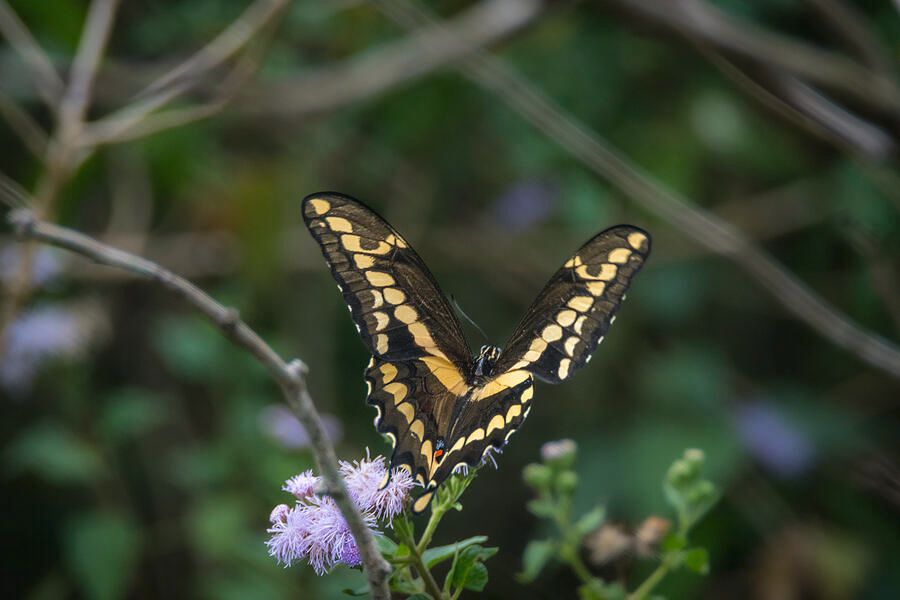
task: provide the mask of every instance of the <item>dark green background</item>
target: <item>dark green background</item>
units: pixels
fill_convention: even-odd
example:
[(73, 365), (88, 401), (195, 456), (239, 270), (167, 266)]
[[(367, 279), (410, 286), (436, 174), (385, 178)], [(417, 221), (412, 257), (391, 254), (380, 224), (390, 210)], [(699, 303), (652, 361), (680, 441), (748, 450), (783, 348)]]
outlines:
[[(549, 275), (592, 233), (619, 222), (635, 223), (654, 234), (653, 255), (591, 365), (564, 386), (538, 385), (531, 417), (499, 460), (499, 470), (485, 469), (464, 497), (465, 512), (447, 517), (436, 542), (486, 534), (501, 552), (491, 560), (487, 598), (574, 597), (576, 580), (563, 569), (523, 588), (514, 578), (528, 539), (545, 535), (525, 509), (528, 493), (520, 469), (537, 458), (542, 442), (569, 436), (580, 444), (578, 498), (584, 507), (605, 501), (612, 519), (632, 527), (653, 512), (669, 517), (660, 486), (666, 468), (686, 447), (704, 450), (723, 499), (695, 532), (712, 553), (711, 575), (673, 576), (660, 590), (676, 598), (894, 598), (900, 588), (900, 385), (792, 318), (754, 279), (726, 258), (711, 255), (673, 226), (642, 209), (532, 128), (494, 97), (447, 69), (376, 97), (300, 119), (249, 113), (237, 104), (211, 119), (101, 151), (66, 189), (58, 206), (58, 221), (92, 234), (104, 233), (116, 202), (123, 202), (126, 222), (142, 223), (146, 255), (191, 278), (241, 315), (284, 355), (308, 362), (309, 385), (321, 412), (336, 415), (345, 427), (337, 452), (345, 460), (388, 450), (372, 428), (362, 372), (368, 359), (318, 251), (301, 224), (299, 201), (314, 190), (340, 190), (371, 204), (414, 244), (441, 284), (496, 344), (501, 344)], [(312, 465), (307, 451), (290, 451), (265, 435), (258, 424), (261, 408), (280, 402), (279, 391), (250, 357), (227, 342), (176, 299), (150, 284), (100, 276), (81, 261), (33, 301), (67, 303), (94, 298), (108, 317), (108, 332), (83, 357), (49, 363), (27, 394), (3, 394), (0, 538), (3, 550), (2, 584), (14, 598), (337, 598), (340, 588), (360, 585), (359, 573), (342, 568), (322, 579), (305, 567), (281, 568), (265, 552), (268, 510), (288, 497), (278, 489), (285, 478)], [(695, 46), (593, 1), (563, 6), (494, 51), (670, 189), (722, 217), (754, 239), (792, 273), (862, 326), (894, 340), (900, 324), (890, 316), (897, 304), (900, 188), (894, 155), (879, 160), (856, 155), (772, 113), (722, 74)], [(314, 70), (404, 35), (377, 10), (364, 4), (292, 3), (262, 65), (263, 82)], [(215, 35), (247, 5), (229, 0), (125, 3), (116, 22), (106, 68), (162, 69)], [(63, 65), (74, 52), (87, 4), (62, 0), (12, 3), (43, 45)], [(787, 0), (717, 2), (747, 21), (842, 51), (807, 3)], [(781, 427), (764, 426), (758, 437), (769, 450), (788, 438), (812, 450), (802, 467), (788, 473), (761, 459), (738, 433), (752, 406)], [(856, 3), (893, 62), (900, 52), (900, 15), (888, 0)], [(41, 169), (5, 125), (1, 128), (2, 171), (31, 190)], [(514, 228), (496, 207), (503, 196), (521, 199), (522, 185), (537, 191), (547, 215)], [(15, 82), (19, 58), (7, 46), (0, 48), (5, 90), (45, 124), (48, 116), (26, 86)], [(103, 77), (92, 114), (104, 114), (129, 82)], [(467, 2), (428, 3), (447, 17), (469, 6)], [(863, 113), (888, 132), (898, 124), (881, 114)], [(648, 564), (620, 572), (637, 582)], [(128, 219), (129, 212), (148, 211), (149, 219)], [(472, 346), (484, 343), (467, 324)]]

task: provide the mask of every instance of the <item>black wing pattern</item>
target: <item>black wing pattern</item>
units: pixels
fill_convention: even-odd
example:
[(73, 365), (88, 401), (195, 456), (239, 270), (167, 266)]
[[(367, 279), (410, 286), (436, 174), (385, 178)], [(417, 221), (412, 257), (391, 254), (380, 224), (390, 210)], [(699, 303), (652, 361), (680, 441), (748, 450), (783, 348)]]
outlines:
[(650, 252), (650, 236), (644, 231), (631, 225), (619, 225), (599, 233), (582, 246), (553, 276), (535, 300), (507, 343), (495, 367), (496, 372), (524, 370), (549, 383), (560, 383), (586, 365), (614, 319), (632, 279), (642, 267)]
[(413, 504), (414, 512), (424, 512), (438, 486), (458, 468), (479, 465), (491, 450), (499, 450), (529, 414), (534, 377), (553, 383), (561, 382), (586, 364), (611, 323), (631, 280), (646, 260), (650, 247), (649, 234), (635, 227), (623, 225), (606, 230), (588, 241), (552, 278), (529, 309), (494, 366), (483, 373), (482, 356), (474, 361), (454, 312), (422, 260), (396, 230), (365, 205), (345, 195), (327, 192), (309, 196), (303, 200), (303, 218), (318, 242), (364, 343), (373, 355), (365, 375), (368, 388), (367, 402), (376, 408), (375, 428), (390, 439), (393, 447), (390, 470), (403, 467), (426, 489)]

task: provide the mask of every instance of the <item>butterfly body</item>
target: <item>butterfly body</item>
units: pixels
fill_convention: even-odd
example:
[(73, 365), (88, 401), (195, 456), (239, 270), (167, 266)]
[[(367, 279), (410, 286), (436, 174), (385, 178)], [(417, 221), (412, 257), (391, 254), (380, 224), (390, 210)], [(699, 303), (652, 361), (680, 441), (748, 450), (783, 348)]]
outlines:
[(551, 278), (504, 347), (483, 346), (477, 355), (472, 355), (455, 314), (423, 261), (396, 230), (369, 208), (348, 196), (329, 192), (310, 195), (303, 202), (304, 220), (323, 252), (365, 345), (373, 355), (365, 373), (368, 390), (367, 402), (376, 409), (375, 427), (393, 443), (392, 468), (405, 468), (426, 490), (413, 504), (414, 512), (424, 511), (437, 487), (455, 470), (477, 465), (493, 450), (499, 450), (527, 417), (534, 392), (534, 377), (557, 384), (585, 365), (607, 330), (631, 280), (649, 254), (649, 235), (633, 226), (616, 226), (593, 237)]

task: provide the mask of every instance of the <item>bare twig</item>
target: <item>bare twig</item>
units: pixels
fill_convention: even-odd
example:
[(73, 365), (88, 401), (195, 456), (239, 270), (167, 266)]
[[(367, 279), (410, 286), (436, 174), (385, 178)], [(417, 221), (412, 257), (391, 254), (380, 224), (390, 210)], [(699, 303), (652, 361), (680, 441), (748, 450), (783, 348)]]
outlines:
[(826, 22), (869, 67), (889, 75), (892, 71), (888, 52), (879, 41), (878, 36), (872, 31), (863, 14), (853, 4), (840, 0), (807, 0)]
[(230, 58), (242, 48), (287, 5), (287, 0), (258, 0), (251, 5), (220, 34), (188, 59), (147, 86), (138, 96), (145, 96), (156, 93), (172, 85), (198, 78)]
[[(241, 107), (249, 113), (295, 117), (353, 103), (376, 95), (459, 60), (518, 31), (534, 20), (547, 6), (539, 0), (489, 0), (474, 5), (471, 9), (439, 26), (427, 25), (410, 33), (408, 37), (346, 61), (334, 67), (261, 87), (241, 97)], [(436, 33), (443, 29), (451, 31), (453, 35), (443, 35)]]
[(46, 133), (25, 110), (19, 107), (11, 98), (0, 92), (0, 111), (12, 129), (22, 141), (26, 148), (37, 158), (44, 158), (48, 141), (48, 137)]
[[(687, 200), (664, 187), (627, 160), (595, 133), (563, 110), (500, 59), (482, 53), (467, 58), (460, 68), (470, 78), (499, 97), (534, 126), (598, 174), (604, 177), (647, 210), (659, 216), (710, 250), (734, 260), (752, 275), (790, 312), (825, 337), (873, 366), (900, 378), (900, 349), (878, 335), (864, 330), (817, 295), (727, 223), (691, 204)], [(424, 9), (405, 0), (375, 0), (379, 7), (387, 7), (386, 12), (405, 27), (430, 26), (435, 22)], [(442, 35), (452, 35), (445, 30)]]
[(91, 89), (105, 48), (108, 41), (119, 0), (94, 0), (91, 4), (72, 66), (68, 84), (59, 111), (60, 137), (67, 141), (77, 135), (83, 123), (90, 99)]
[(695, 40), (700, 40), (744, 58), (793, 74), (805, 80), (838, 90), (861, 103), (888, 111), (895, 115), (900, 114), (900, 90), (892, 79), (879, 72), (874, 72), (841, 55), (738, 21), (703, 0), (605, 0), (647, 20)]
[(390, 568), (379, 553), (372, 533), (366, 526), (349, 496), (340, 472), (334, 450), (327, 438), (320, 418), (307, 388), (305, 376), (307, 368), (300, 359), (287, 363), (254, 331), (241, 320), (237, 311), (222, 305), (193, 284), (156, 264), (137, 256), (103, 244), (81, 233), (60, 226), (36, 220), (32, 212), (17, 209), (11, 213), (9, 219), (19, 237), (25, 240), (36, 240), (66, 249), (104, 265), (125, 270), (158, 284), (179, 297), (202, 314), (230, 340), (250, 353), (264, 366), (281, 388), (285, 398), (309, 434), (312, 447), (321, 473), (328, 487), (327, 493), (332, 496), (339, 507), (357, 543), (368, 576), (373, 598), (387, 600), (391, 597), (386, 583)]
[(264, 43), (257, 44), (257, 51), (248, 50), (228, 75), (214, 98), (202, 104), (156, 112), (185, 94), (198, 84), (201, 76), (230, 58), (255, 38), (267, 38), (263, 34), (287, 5), (285, 0), (258, 0), (222, 33), (191, 58), (170, 73), (153, 82), (129, 105), (89, 125), (80, 143), (86, 147), (124, 142), (207, 118), (221, 111), (238, 93), (244, 84), (257, 70), (262, 58)]
[(0, 31), (13, 47), (21, 56), (31, 73), (38, 93), (47, 105), (54, 110), (64, 88), (63, 82), (49, 58), (33, 37), (31, 33), (18, 17), (6, 1), (2, 0), (0, 4)]
[(875, 160), (884, 160), (896, 146), (892, 137), (878, 126), (854, 114), (848, 112), (791, 75), (770, 76), (774, 86), (780, 93), (758, 81), (718, 51), (698, 43), (699, 49), (711, 63), (748, 95), (779, 116), (817, 138), (832, 144), (844, 150), (863, 154)]

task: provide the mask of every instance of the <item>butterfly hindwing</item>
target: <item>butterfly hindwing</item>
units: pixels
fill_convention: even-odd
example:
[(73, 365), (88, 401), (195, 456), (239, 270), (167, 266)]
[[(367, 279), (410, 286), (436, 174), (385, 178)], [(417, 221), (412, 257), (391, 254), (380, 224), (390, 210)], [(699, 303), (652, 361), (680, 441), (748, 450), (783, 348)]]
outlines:
[(454, 313), (424, 263), (404, 239), (385, 221), (373, 211), (352, 198), (336, 193), (320, 193), (306, 197), (303, 202), (303, 215), (310, 232), (319, 244), (364, 342), (373, 355), (386, 360), (400, 360), (431, 356), (442, 357), (457, 365), (467, 364), (471, 359), (471, 354)]
[(390, 472), (398, 468), (406, 469), (420, 485), (424, 486), (433, 480), (445, 454), (437, 444), (451, 428), (456, 414), (461, 412), (471, 389), (455, 366), (441, 357), (429, 357), (404, 361), (385, 361), (373, 357), (365, 375), (369, 392), (367, 402), (376, 408), (375, 428), (390, 439), (393, 449)]
[(587, 363), (611, 324), (633, 277), (643, 265), (650, 251), (650, 236), (641, 229), (627, 225), (620, 225), (601, 232), (586, 243), (553, 276), (529, 309), (499, 357), (496, 367), (498, 371), (523, 369), (550, 383), (560, 383)]

